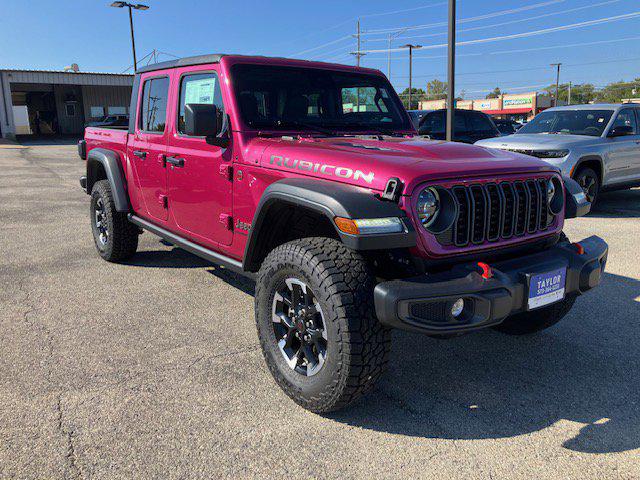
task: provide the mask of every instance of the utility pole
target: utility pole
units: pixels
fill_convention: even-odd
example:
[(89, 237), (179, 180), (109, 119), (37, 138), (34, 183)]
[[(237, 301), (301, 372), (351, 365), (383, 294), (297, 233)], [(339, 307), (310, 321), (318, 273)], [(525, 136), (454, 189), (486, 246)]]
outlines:
[(448, 65), (447, 80), (448, 84), (447, 93), (447, 109), (446, 138), (447, 141), (453, 141), (454, 136), (455, 98), (455, 54), (456, 32), (456, 0), (449, 0), (448, 17)]
[(557, 67), (556, 84), (556, 92), (555, 97), (554, 106), (558, 106), (559, 85), (560, 74), (560, 70), (562, 63), (554, 63), (550, 65), (553, 67)]
[(406, 31), (409, 28), (407, 27), (404, 28), (388, 35), (388, 72), (387, 76), (389, 80), (390, 82), (391, 80), (391, 44), (392, 40), (396, 38)]
[(417, 49), (422, 48), (422, 45), (406, 44), (400, 48), (408, 48), (409, 54), (409, 87), (408, 110), (412, 109), (412, 53), (413, 49)]
[(354, 36), (356, 37), (357, 41), (357, 48), (355, 52), (350, 53), (356, 57), (356, 66), (360, 66), (360, 57), (364, 56), (366, 54), (362, 52), (361, 51), (361, 36), (360, 25), (360, 21), (358, 18), (357, 25), (357, 32)]
[(571, 96), (572, 86), (572, 82), (570, 81), (568, 85), (568, 105), (571, 105)]

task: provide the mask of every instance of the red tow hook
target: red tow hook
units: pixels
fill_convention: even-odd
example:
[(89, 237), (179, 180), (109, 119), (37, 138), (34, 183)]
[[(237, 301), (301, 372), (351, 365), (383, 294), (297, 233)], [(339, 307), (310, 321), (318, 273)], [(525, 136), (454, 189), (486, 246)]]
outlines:
[(579, 255), (583, 255), (585, 254), (585, 250), (583, 246), (579, 243), (575, 242), (577, 243), (573, 243), (572, 245), (575, 249), (578, 254)]
[(490, 266), (486, 263), (482, 262), (478, 262), (477, 265), (481, 270), (482, 271), (481, 276), (485, 279), (489, 279), (493, 277), (493, 272)]

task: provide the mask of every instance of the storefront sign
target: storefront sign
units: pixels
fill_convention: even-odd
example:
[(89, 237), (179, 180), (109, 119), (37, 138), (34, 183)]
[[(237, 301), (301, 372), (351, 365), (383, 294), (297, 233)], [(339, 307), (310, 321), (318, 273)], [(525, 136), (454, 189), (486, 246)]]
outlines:
[(530, 96), (526, 98), (519, 98), (505, 99), (503, 100), (503, 104), (504, 108), (510, 107), (514, 107), (519, 106), (519, 107), (532, 105), (533, 100)]

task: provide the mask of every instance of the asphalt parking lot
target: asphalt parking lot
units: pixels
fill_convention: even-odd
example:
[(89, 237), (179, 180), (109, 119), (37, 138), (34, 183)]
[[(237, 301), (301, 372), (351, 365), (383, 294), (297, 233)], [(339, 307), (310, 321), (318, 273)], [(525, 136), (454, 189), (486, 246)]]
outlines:
[(276, 387), (263, 363), (254, 327), (252, 284), (144, 233), (138, 255), (127, 265), (107, 264), (95, 253), (88, 221), (88, 199), (77, 183), (83, 167), (72, 145), (39, 145), (24, 149), (0, 149), (0, 478), (217, 478), (224, 477), (365, 478), (640, 478), (640, 190), (605, 194), (596, 213), (567, 223), (566, 233), (576, 240), (596, 233), (610, 244), (608, 272), (600, 289), (580, 298), (570, 315), (558, 325), (536, 336), (515, 338), (489, 331), (445, 341), (395, 331), (390, 371), (372, 394), (345, 412), (322, 417), (299, 408)]

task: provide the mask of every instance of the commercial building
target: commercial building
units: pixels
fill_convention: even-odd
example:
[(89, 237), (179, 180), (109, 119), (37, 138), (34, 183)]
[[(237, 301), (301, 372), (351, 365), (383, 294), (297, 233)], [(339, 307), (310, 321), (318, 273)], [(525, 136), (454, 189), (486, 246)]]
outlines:
[(108, 114), (127, 114), (133, 80), (133, 75), (78, 72), (76, 65), (75, 70), (65, 71), (11, 70), (0, 70), (0, 136), (4, 138), (13, 138), (17, 135), (81, 135), (87, 122), (99, 120)]
[[(460, 100), (456, 102), (456, 108), (463, 109), (471, 109), (481, 111), (497, 118), (512, 119), (518, 121), (528, 121), (544, 109), (551, 107), (551, 100), (549, 96), (545, 95), (541, 95), (536, 92), (531, 92), (520, 94), (503, 94), (497, 98), (489, 99), (467, 100)], [(430, 100), (419, 102), (419, 108), (425, 110), (432, 110), (446, 108), (446, 100)]]

